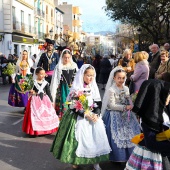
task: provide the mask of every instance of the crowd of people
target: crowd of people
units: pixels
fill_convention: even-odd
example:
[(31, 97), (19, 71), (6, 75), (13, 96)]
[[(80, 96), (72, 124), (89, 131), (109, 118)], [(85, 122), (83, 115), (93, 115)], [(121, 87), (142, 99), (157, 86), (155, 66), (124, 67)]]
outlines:
[[(111, 162), (126, 163), (125, 170), (166, 170), (170, 169), (169, 156), (170, 158), (170, 151), (166, 148), (170, 148), (170, 110), (169, 106), (170, 98), (170, 71), (169, 52), (170, 46), (167, 42), (162, 51), (157, 44), (150, 45), (150, 54), (145, 51), (141, 51), (134, 53), (129, 49), (125, 49), (121, 57), (109, 56), (106, 52), (102, 57), (98, 54), (93, 58), (90, 56), (83, 58), (78, 54), (72, 55), (71, 51), (67, 48), (58, 53), (54, 50), (54, 41), (48, 38), (45, 52), (40, 56), (34, 55), (31, 59), (28, 55), (28, 51), (24, 50), (16, 62), (15, 72), (11, 76), (12, 84), (9, 91), (8, 104), (14, 107), (24, 107), (24, 117), (22, 129), (24, 133), (35, 136), (56, 133), (55, 137), (50, 150), (56, 159), (59, 159), (61, 162), (73, 164), (73, 169), (78, 169), (80, 165), (89, 164), (93, 164), (95, 170), (101, 170), (99, 163), (110, 160)], [(3, 56), (1, 59), (1, 64), (4, 69), (9, 61)], [(102, 84), (101, 90), (106, 90), (102, 100), (99, 91), (99, 84)], [(131, 99), (134, 94), (138, 94), (134, 101)], [(32, 84), (30, 89), (27, 87), (31, 85), (30, 76), (32, 79)]]

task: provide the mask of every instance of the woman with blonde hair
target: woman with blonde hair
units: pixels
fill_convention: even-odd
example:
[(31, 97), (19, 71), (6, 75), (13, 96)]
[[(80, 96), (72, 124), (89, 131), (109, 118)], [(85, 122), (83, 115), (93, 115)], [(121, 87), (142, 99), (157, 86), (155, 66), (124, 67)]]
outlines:
[(123, 54), (123, 58), (119, 60), (118, 66), (120, 66), (124, 69), (127, 74), (127, 79), (125, 83), (127, 85), (131, 84), (130, 83), (130, 77), (133, 73), (135, 65), (134, 59), (132, 57), (132, 53), (131, 49), (125, 49), (125, 50)]
[(162, 52), (161, 50), (160, 56), (161, 62), (158, 69), (155, 74), (155, 78), (158, 79), (162, 79), (162, 75), (167, 72), (170, 72), (170, 67), (169, 56), (169, 52), (165, 50), (163, 50)]
[(134, 84), (133, 87), (134, 85), (133, 89), (133, 92), (135, 92), (139, 90), (142, 83), (146, 80), (148, 80), (149, 74), (149, 64), (147, 60), (148, 56), (147, 56), (146, 52), (138, 52), (134, 54), (134, 60), (136, 64), (135, 67), (133, 75), (131, 75), (130, 80), (131, 78), (131, 82), (132, 80)]
[(28, 51), (26, 50), (24, 50), (18, 60), (17, 60), (15, 73), (11, 75), (12, 79), (12, 84), (9, 93), (8, 100), (8, 104), (15, 107), (25, 107), (27, 106), (28, 98), (28, 90), (25, 90), (23, 85), (26, 79), (28, 79), (32, 76), (30, 70), (33, 65), (32, 59), (28, 57)]

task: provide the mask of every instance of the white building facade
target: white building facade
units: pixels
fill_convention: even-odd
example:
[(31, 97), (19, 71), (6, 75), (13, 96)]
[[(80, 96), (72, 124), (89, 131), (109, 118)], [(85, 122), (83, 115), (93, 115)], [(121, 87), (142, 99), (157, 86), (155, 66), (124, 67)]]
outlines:
[(14, 54), (21, 55), (21, 54), (23, 50), (27, 50), (30, 56), (34, 53), (34, 38), (35, 34), (34, 23), (34, 0), (3, 0), (1, 1), (0, 2), (0, 22), (2, 23), (0, 26), (0, 35), (1, 39), (0, 44), (0, 51), (6, 55), (7, 56), (10, 54)]

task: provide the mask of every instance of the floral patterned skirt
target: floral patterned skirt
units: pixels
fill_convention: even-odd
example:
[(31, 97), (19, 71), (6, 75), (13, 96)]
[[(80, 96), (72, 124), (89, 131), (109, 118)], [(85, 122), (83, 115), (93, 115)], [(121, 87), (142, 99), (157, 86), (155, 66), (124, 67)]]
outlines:
[(15, 87), (15, 84), (12, 84), (9, 92), (8, 100), (8, 104), (15, 107), (25, 107), (27, 106), (28, 98), (28, 92), (22, 93), (18, 92)]
[(63, 116), (65, 110), (68, 109), (68, 106), (65, 104), (67, 96), (68, 96), (70, 90), (69, 89), (68, 85), (63, 83), (61, 83), (57, 90), (56, 97), (56, 102), (55, 102), (56, 104), (55, 109), (58, 116), (60, 120), (61, 120), (61, 119)]

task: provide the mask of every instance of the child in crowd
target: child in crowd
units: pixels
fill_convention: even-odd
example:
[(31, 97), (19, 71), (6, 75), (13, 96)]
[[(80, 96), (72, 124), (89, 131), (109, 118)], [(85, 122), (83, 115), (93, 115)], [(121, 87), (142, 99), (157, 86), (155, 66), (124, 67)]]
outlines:
[(141, 117), (141, 124), (144, 136), (143, 140), (141, 140), (135, 148), (126, 165), (126, 170), (139, 170), (143, 169), (156, 170), (170, 170), (170, 165), (167, 156), (170, 156), (170, 140), (169, 142), (170, 136), (170, 114), (169, 110), (170, 94), (170, 83), (159, 80), (150, 79), (144, 82), (141, 87), (138, 94), (134, 104), (133, 111)]
[(131, 112), (132, 107), (132, 102), (130, 98), (129, 90), (127, 86), (125, 86), (126, 77), (126, 73), (123, 69), (122, 67), (116, 67), (111, 71), (106, 87), (106, 91), (103, 98), (102, 107), (102, 112), (104, 124), (106, 125), (106, 131), (108, 138), (112, 151), (110, 154), (110, 160), (114, 162), (126, 162), (129, 158), (133, 150), (135, 145), (130, 141), (133, 136), (140, 133), (140, 127), (136, 117), (133, 112)]
[(36, 74), (36, 80), (34, 80), (34, 85), (33, 90), (29, 91), (31, 96), (28, 102), (25, 113), (24, 118), (22, 129), (23, 131), (24, 132), (30, 135), (41, 135), (50, 134), (57, 131), (57, 128), (59, 124), (59, 120), (52, 103), (53, 102), (52, 97), (50, 91), (49, 84), (45, 79), (46, 74), (44, 69), (40, 67), (38, 67), (35, 72)]
[[(105, 129), (103, 122), (99, 116), (100, 112), (101, 99), (97, 85), (95, 80), (95, 76), (96, 76), (94, 67), (89, 64), (84, 64), (80, 69), (76, 75), (71, 89), (67, 99), (68, 101), (74, 101), (72, 96), (74, 93), (78, 96), (75, 104), (70, 102), (70, 107), (65, 113), (62, 119), (57, 133), (52, 145), (51, 150), (55, 158), (63, 162), (73, 164), (73, 168), (76, 169), (78, 168), (78, 165), (85, 164), (94, 164), (94, 170), (101, 170), (99, 163), (102, 161), (108, 161), (108, 155), (111, 151), (106, 134)], [(82, 107), (82, 103), (84, 103), (83, 108)], [(84, 105), (86, 105), (86, 110)]]

